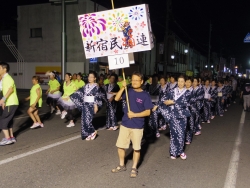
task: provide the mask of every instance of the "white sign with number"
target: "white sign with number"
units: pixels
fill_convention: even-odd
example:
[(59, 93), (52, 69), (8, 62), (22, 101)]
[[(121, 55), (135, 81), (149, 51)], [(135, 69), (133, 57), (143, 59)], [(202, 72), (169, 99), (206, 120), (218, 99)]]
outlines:
[(127, 54), (118, 54), (120, 55), (108, 56), (109, 68), (109, 70), (112, 70), (117, 69), (130, 67), (129, 55)]

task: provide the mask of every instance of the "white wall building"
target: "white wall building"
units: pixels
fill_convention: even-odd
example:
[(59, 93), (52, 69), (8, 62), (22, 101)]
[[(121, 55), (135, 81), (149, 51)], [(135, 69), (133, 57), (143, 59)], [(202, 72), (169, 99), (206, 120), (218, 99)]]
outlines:
[[(60, 69), (61, 63), (61, 5), (53, 5), (50, 3), (45, 4), (27, 5), (18, 7), (18, 49), (24, 58), (25, 62), (22, 66), (21, 74), (16, 74), (17, 68), (12, 63), (14, 79), (16, 75), (18, 89), (19, 88), (30, 88), (31, 86), (30, 77), (38, 73), (37, 69), (39, 66), (42, 71), (42, 67), (47, 67), (48, 71), (54, 68)], [(65, 18), (66, 28), (66, 72), (76, 73), (81, 72), (88, 71), (89, 60), (86, 60), (82, 41), (80, 33), (79, 25), (77, 16), (81, 14), (95, 12), (94, 2), (87, 0), (78, 0), (78, 3), (74, 4), (66, 4), (66, 14)], [(96, 5), (97, 11), (102, 11), (106, 8)], [(44, 76), (41, 71), (39, 73)]]
[[(61, 62), (61, 5), (53, 5), (49, 3), (44, 4), (28, 5), (18, 7), (18, 49), (26, 62), (21, 65), (21, 70), (18, 71), (14, 64), (10, 65), (13, 67), (11, 72), (16, 80), (18, 88), (24, 88), (28, 89), (32, 86), (30, 80), (33, 75), (38, 74), (44, 75), (44, 70), (48, 70), (55, 69), (60, 70)], [(96, 4), (89, 0), (78, 0), (78, 3), (72, 4), (66, 4), (66, 51), (66, 72), (74, 73), (83, 72), (87, 73), (91, 67), (89, 65), (89, 60), (86, 60), (78, 21), (78, 15), (93, 12), (106, 10), (106, 8)], [(155, 61), (155, 55), (150, 52), (146, 52), (142, 53), (134, 53), (135, 61), (140, 62), (143, 67), (137, 65), (125, 70), (128, 75), (134, 70), (140, 70), (149, 74), (153, 74)], [(98, 62), (107, 62), (107, 57), (98, 58)], [(46, 89), (46, 86), (42, 87)]]

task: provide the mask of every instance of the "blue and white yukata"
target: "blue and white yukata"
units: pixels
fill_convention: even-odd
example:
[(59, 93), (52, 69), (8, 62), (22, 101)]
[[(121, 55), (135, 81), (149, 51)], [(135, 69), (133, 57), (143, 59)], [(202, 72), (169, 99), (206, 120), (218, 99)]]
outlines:
[(170, 132), (170, 155), (176, 157), (180, 155), (184, 152), (184, 145), (186, 133), (187, 121), (187, 117), (190, 117), (190, 112), (188, 108), (189, 104), (188, 103), (190, 99), (191, 94), (192, 93), (184, 88), (180, 91), (179, 88), (176, 88), (169, 91), (164, 97), (164, 101), (169, 100), (174, 100), (175, 104), (174, 105), (170, 105), (168, 106), (163, 103), (161, 103), (161, 107), (162, 109), (163, 115), (167, 122), (169, 122)]
[[(226, 89), (223, 85), (222, 87), (218, 87), (217, 90), (218, 94), (216, 107), (216, 114), (222, 116), (223, 116), (224, 110), (224, 105), (226, 98), (227, 100), (227, 94)], [(224, 102), (221, 101), (224, 100)]]
[(224, 84), (225, 91), (226, 93), (226, 97), (224, 103), (224, 110), (227, 111), (228, 106), (228, 102), (230, 93), (230, 89), (229, 85)]
[(210, 117), (215, 116), (216, 115), (215, 110), (217, 100), (218, 94), (217, 87), (216, 86), (212, 86), (211, 89), (211, 112), (209, 113), (211, 113)]
[(178, 85), (177, 82), (171, 83), (170, 81), (168, 87), (168, 92), (173, 89), (177, 88)]
[[(147, 92), (148, 92), (151, 98), (151, 99), (153, 106), (157, 106), (158, 105), (160, 89), (161, 86), (159, 84), (155, 85), (152, 85), (152, 83), (149, 87)], [(155, 133), (159, 133), (158, 126), (158, 111), (156, 110), (155, 112), (151, 111), (151, 113), (149, 119), (149, 125), (151, 128)]]
[[(110, 94), (110, 92), (115, 93), (117, 93), (120, 89), (118, 85), (116, 84), (107, 84), (105, 85), (106, 97), (106, 102), (107, 106), (106, 113), (106, 127), (109, 128), (117, 126), (116, 112), (117, 106), (117, 101), (114, 100), (114, 94)], [(113, 99), (110, 103), (109, 99), (110, 99), (113, 98)]]
[(161, 113), (161, 110), (159, 104), (160, 106), (161, 102), (165, 102), (163, 101), (164, 97), (164, 94), (165, 96), (168, 91), (169, 84), (168, 86), (168, 84), (164, 84), (166, 85), (160, 87), (159, 96), (159, 100), (157, 105), (159, 106), (157, 110), (158, 114), (159, 122), (159, 126), (160, 128), (165, 127), (166, 127), (166, 123), (167, 123)]
[(193, 138), (193, 134), (195, 133), (195, 123), (197, 111), (196, 104), (196, 99), (195, 92), (193, 88), (193, 87), (188, 88), (190, 89), (186, 89), (190, 91), (190, 96), (189, 105), (188, 110), (189, 108), (190, 114), (191, 116), (187, 118), (187, 124), (186, 133), (186, 137), (185, 141), (191, 143)]
[(94, 107), (95, 103), (98, 107), (101, 107), (102, 103), (102, 98), (99, 86), (95, 83), (93, 84), (87, 84), (71, 95), (70, 98), (75, 104), (81, 113), (81, 136), (83, 140), (87, 138), (90, 135), (95, 132), (95, 128), (93, 126), (92, 122), (94, 114)]
[(205, 93), (203, 88), (202, 85), (195, 87), (194, 89), (196, 100), (196, 106), (197, 112), (195, 122), (195, 132), (199, 132), (201, 129), (200, 123), (201, 119), (201, 115), (204, 104), (204, 95)]
[(211, 89), (212, 89), (209, 85), (208, 87), (204, 86), (203, 87), (205, 93), (204, 94), (204, 105), (202, 115), (202, 122), (208, 122), (206, 121), (210, 120), (211, 116), (210, 117), (211, 113), (211, 100), (210, 102), (211, 94)]

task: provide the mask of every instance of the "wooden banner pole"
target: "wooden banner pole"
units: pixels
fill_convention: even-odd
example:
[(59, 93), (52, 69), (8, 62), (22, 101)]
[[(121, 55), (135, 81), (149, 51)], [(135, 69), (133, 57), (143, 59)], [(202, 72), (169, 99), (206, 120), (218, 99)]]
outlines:
[[(128, 95), (127, 87), (125, 87), (126, 100), (128, 109), (128, 113), (130, 111), (130, 107)], [(124, 69), (122, 68), (123, 79), (126, 83), (125, 72), (124, 74)], [(114, 8), (114, 4), (113, 0), (111, 0), (112, 8), (113, 10)]]
[[(130, 111), (130, 107), (128, 95), (127, 87), (125, 87), (126, 100), (128, 109), (128, 113)], [(124, 81), (126, 82), (124, 70), (122, 67), (122, 72)]]

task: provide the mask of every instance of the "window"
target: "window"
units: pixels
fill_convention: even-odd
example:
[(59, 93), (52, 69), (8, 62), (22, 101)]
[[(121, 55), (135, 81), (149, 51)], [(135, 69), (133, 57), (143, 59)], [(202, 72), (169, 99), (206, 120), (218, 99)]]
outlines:
[(42, 28), (31, 28), (30, 31), (30, 38), (42, 38)]

